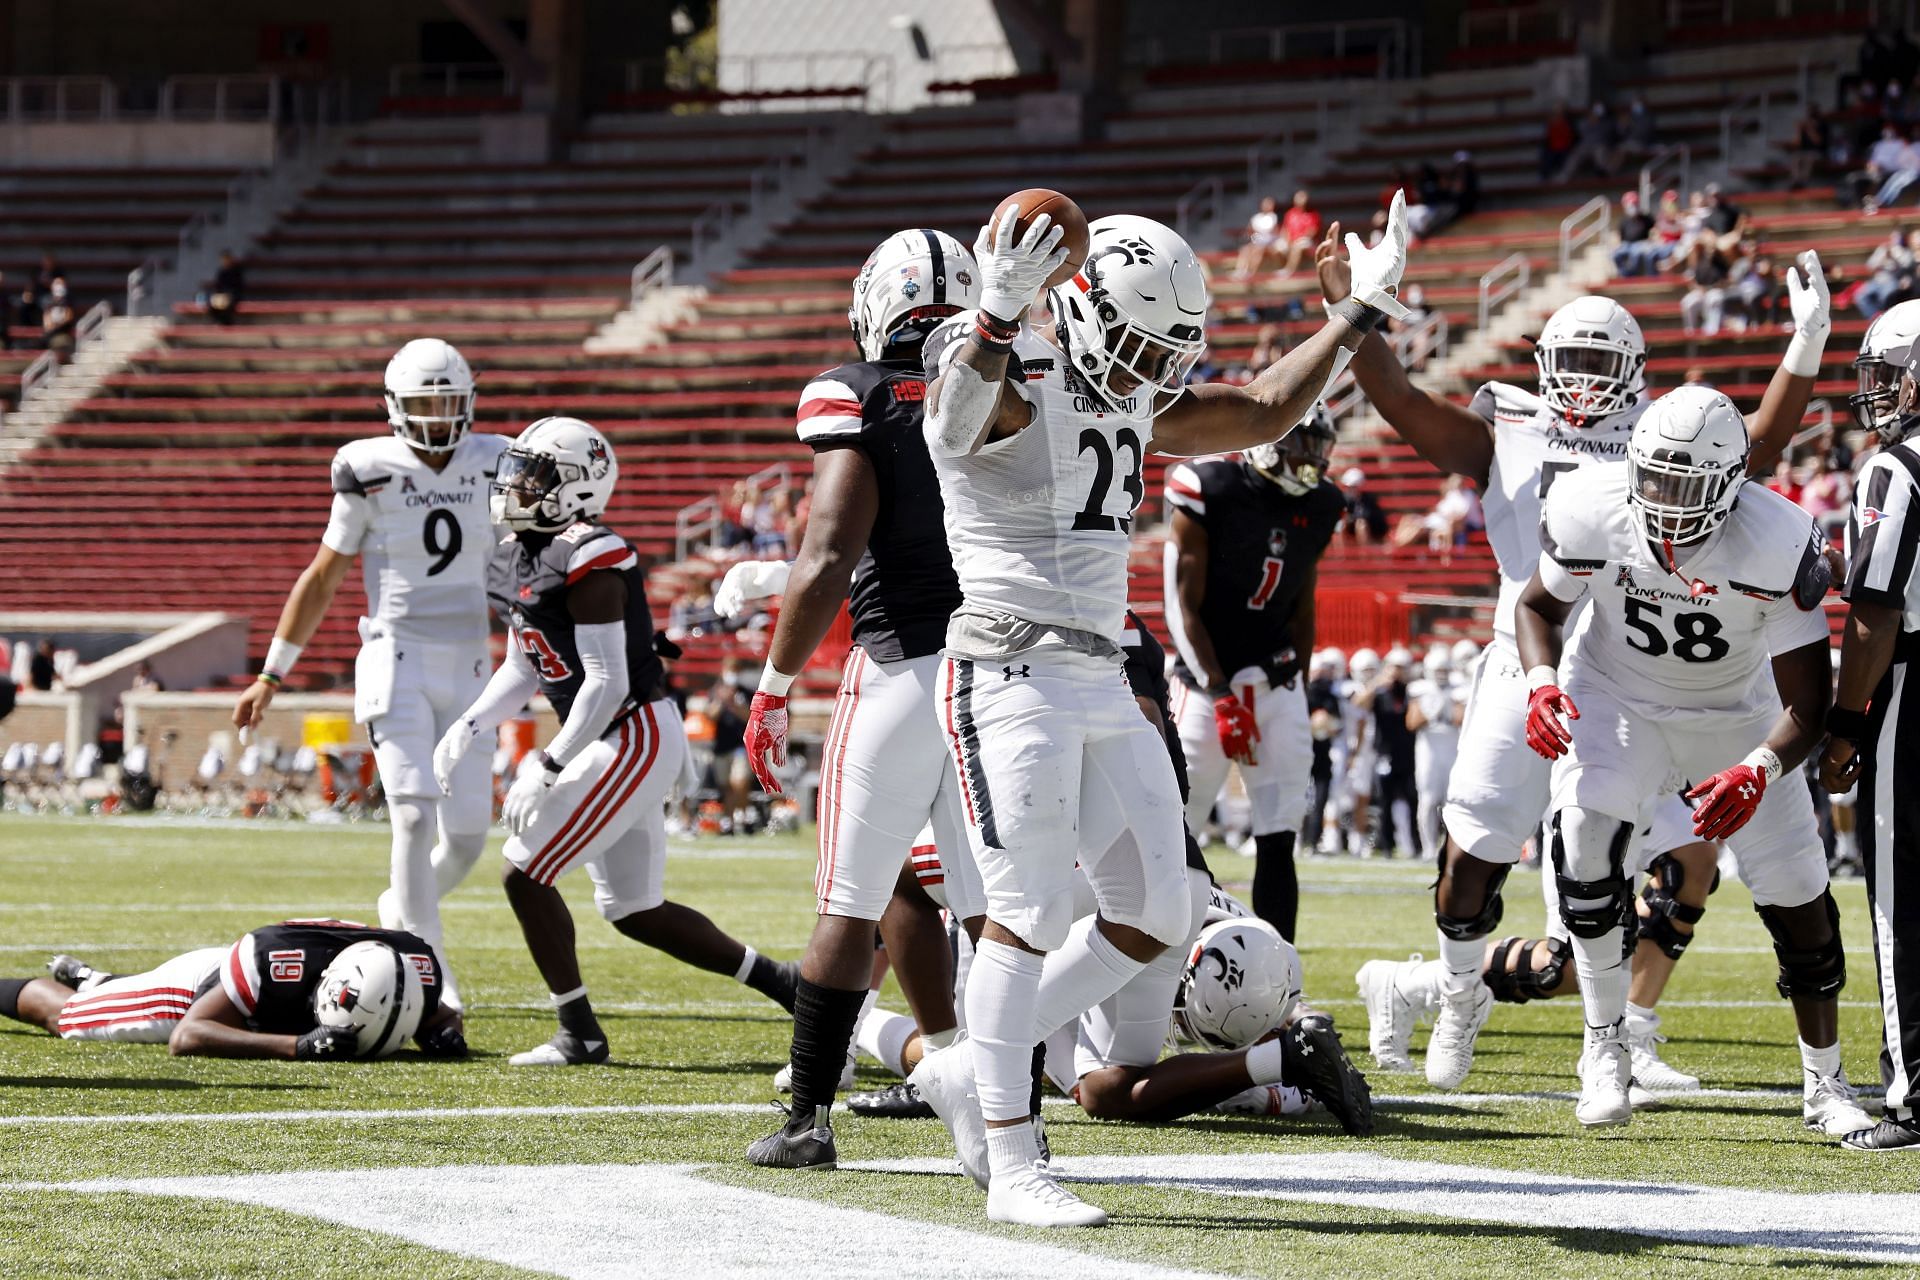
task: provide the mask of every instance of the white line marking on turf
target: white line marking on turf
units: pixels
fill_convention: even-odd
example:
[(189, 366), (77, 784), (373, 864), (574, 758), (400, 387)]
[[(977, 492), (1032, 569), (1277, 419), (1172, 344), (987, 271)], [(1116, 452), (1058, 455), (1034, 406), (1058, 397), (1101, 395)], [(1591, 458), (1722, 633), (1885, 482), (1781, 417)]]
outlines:
[[(1448, 1221), (1470, 1220), (1564, 1230), (1601, 1230), (1724, 1246), (1758, 1246), (1913, 1264), (1920, 1259), (1920, 1195), (1829, 1192), (1804, 1194), (1735, 1187), (1599, 1180), (1506, 1169), (1395, 1159), (1357, 1152), (1293, 1155), (1069, 1156), (1053, 1166), (1065, 1179), (1173, 1188), (1236, 1197), (1344, 1205), (1393, 1215), (1422, 1214)], [(952, 1161), (916, 1158), (843, 1164), (840, 1168), (900, 1173), (951, 1173)]]
[(86, 1193), (124, 1192), (234, 1201), (380, 1232), (451, 1253), (578, 1280), (648, 1280), (663, 1276), (732, 1276), (785, 1280), (911, 1275), (938, 1280), (1021, 1280), (1041, 1274), (1052, 1280), (1208, 1280), (1202, 1273), (719, 1183), (697, 1176), (698, 1165), (562, 1165), (558, 1166), (463, 1166), (115, 1180), (63, 1184), (59, 1190)]

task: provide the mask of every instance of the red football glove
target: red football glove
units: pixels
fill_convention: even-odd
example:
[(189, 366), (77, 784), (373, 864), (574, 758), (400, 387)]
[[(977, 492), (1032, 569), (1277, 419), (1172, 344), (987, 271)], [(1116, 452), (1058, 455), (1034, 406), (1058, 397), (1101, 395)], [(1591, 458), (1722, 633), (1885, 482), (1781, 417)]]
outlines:
[(1686, 792), (1686, 799), (1699, 801), (1694, 810), (1694, 832), (1705, 840), (1723, 840), (1733, 835), (1751, 819), (1762, 801), (1767, 783), (1767, 773), (1754, 765), (1744, 762), (1713, 775)]
[(1571, 735), (1563, 720), (1577, 720), (1581, 715), (1572, 701), (1557, 685), (1547, 684), (1534, 689), (1529, 696), (1526, 729), (1527, 745), (1539, 755), (1550, 760), (1558, 758), (1565, 753), (1571, 741)]
[(1223, 751), (1231, 760), (1244, 765), (1256, 764), (1255, 747), (1261, 737), (1252, 708), (1236, 697), (1229, 695), (1215, 699), (1216, 725)]
[(789, 721), (786, 697), (757, 692), (752, 698), (749, 718), (744, 734), (744, 746), (751, 769), (763, 790), (770, 794), (782, 794), (782, 789), (771, 769), (786, 764)]

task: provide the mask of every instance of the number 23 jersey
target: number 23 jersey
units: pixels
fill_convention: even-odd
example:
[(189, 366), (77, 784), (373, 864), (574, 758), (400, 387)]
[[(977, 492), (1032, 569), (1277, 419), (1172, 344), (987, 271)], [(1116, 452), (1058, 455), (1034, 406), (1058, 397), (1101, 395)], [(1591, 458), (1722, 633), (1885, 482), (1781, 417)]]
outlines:
[(1584, 468), (1557, 481), (1543, 506), (1541, 580), (1562, 601), (1593, 597), (1566, 650), (1569, 675), (1603, 682), (1616, 697), (1651, 719), (1678, 718), (1704, 709), (1748, 713), (1778, 703), (1768, 658), (1826, 639), (1829, 630), (1822, 604), (1831, 578), (1823, 536), (1804, 509), (1758, 483), (1743, 483), (1733, 512), (1704, 548), (1682, 556), (1677, 575), (1646, 538), (1640, 515), (1629, 506), (1626, 463)]
[(399, 639), (428, 643), (481, 643), (487, 638), (486, 574), (497, 539), (489, 515), (490, 485), (511, 437), (471, 432), (457, 445), (443, 470), (435, 471), (405, 442), (393, 436), (355, 440), (340, 448), (332, 463), (333, 510), (322, 543), (339, 554), (360, 556), (364, 576), (368, 616), (383, 623)]

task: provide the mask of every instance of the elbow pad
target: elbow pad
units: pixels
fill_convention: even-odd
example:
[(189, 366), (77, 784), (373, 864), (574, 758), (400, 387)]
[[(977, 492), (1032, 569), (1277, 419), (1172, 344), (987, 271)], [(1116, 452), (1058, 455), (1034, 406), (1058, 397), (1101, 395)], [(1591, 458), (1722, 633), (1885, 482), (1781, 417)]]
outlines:
[(968, 455), (974, 451), (998, 408), (1005, 385), (1003, 381), (990, 382), (970, 366), (954, 361), (941, 374), (938, 403), (927, 411), (925, 432), (929, 447), (942, 456), (955, 458)]

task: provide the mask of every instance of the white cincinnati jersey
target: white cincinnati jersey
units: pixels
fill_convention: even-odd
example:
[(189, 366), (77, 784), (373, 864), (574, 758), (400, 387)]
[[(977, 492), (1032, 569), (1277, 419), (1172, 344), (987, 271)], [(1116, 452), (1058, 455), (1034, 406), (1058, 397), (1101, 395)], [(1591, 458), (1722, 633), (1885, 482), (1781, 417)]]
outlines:
[(1487, 534), (1502, 575), (1494, 624), (1495, 637), (1510, 648), (1514, 646), (1513, 616), (1516, 603), (1539, 561), (1541, 501), (1561, 476), (1589, 462), (1623, 460), (1632, 429), (1648, 401), (1644, 400), (1617, 414), (1575, 428), (1536, 393), (1511, 384), (1490, 381), (1478, 389), (1469, 408), (1488, 423), (1494, 438), (1494, 455), (1482, 503)]
[(1752, 711), (1777, 702), (1768, 658), (1826, 639), (1829, 629), (1822, 606), (1829, 580), (1824, 537), (1803, 508), (1757, 483), (1745, 483), (1725, 524), (1698, 550), (1680, 553), (1679, 573), (1662, 563), (1663, 554), (1648, 543), (1640, 515), (1629, 506), (1626, 463), (1585, 468), (1559, 481), (1547, 499), (1540, 537), (1546, 552), (1540, 563), (1541, 582), (1561, 601), (1593, 597), (1566, 651), (1567, 678), (1598, 681), (1627, 706), (1650, 719), (1676, 719), (1701, 710)]
[(340, 554), (360, 556), (370, 617), (385, 624), (396, 638), (433, 643), (470, 642), (487, 637), (486, 570), (498, 539), (489, 516), (490, 487), (501, 454), (513, 443), (507, 435), (470, 433), (455, 449), (444, 470), (434, 471), (402, 440), (393, 436), (355, 440), (340, 448), (332, 465), (333, 511), (322, 543)]
[[(1118, 643), (1128, 602), (1128, 565), (1134, 514), (1144, 495), (1143, 462), (1151, 442), (1151, 425), (1108, 412), (1066, 370), (1063, 352), (1024, 326), (1012, 346), (1025, 376), (1021, 391), (1035, 412), (1030, 426), (967, 457), (949, 458), (932, 449), (945, 505), (945, 527), (966, 606), (1032, 622), (1095, 633)], [(928, 341), (933, 361), (960, 348), (958, 340), (935, 344), (956, 322)], [(970, 333), (972, 312), (956, 318)]]

